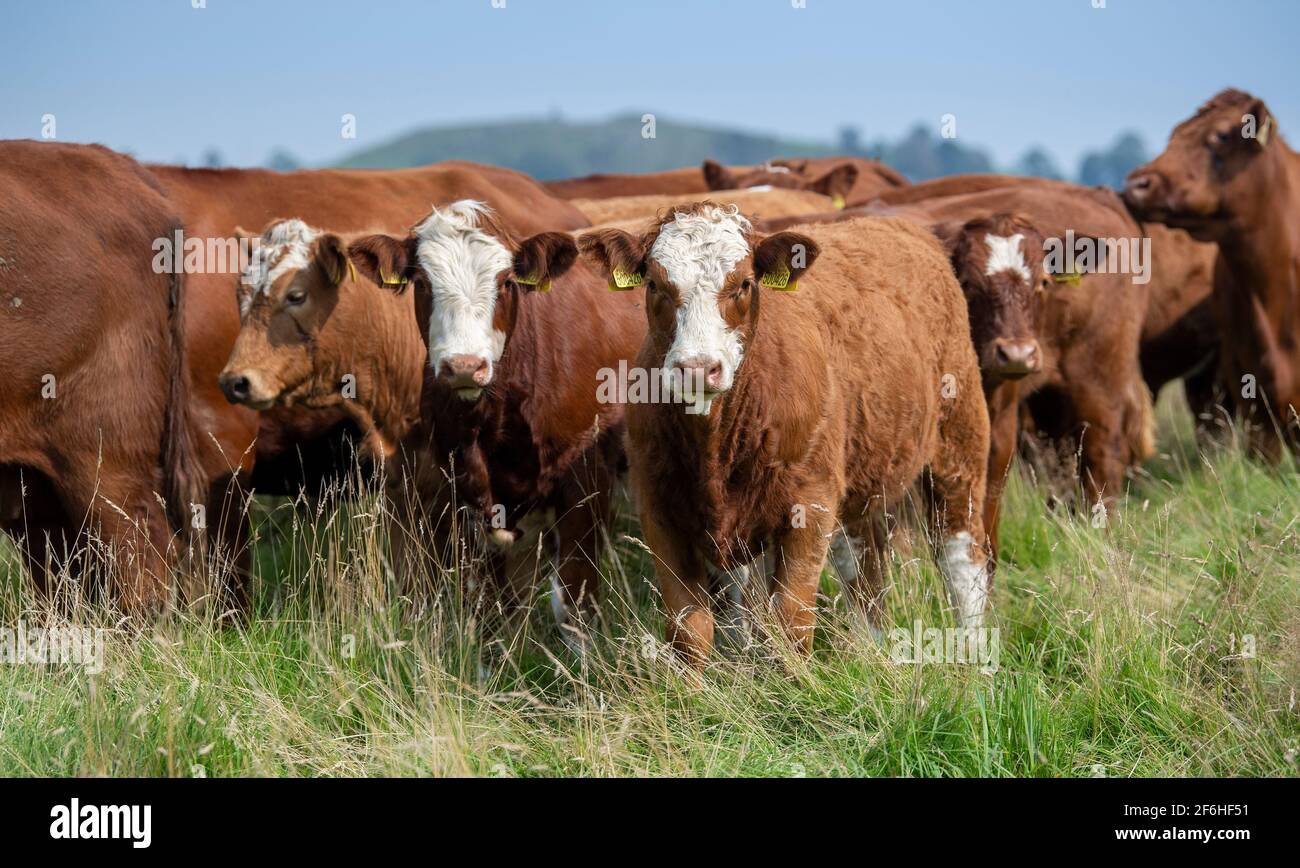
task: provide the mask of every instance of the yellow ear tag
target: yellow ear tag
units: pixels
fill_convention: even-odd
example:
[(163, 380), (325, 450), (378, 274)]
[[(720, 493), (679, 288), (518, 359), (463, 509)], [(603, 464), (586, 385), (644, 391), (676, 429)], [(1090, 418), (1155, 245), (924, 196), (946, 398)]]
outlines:
[(538, 273), (534, 273), (526, 277), (517, 277), (515, 282), (523, 286), (532, 286), (537, 287), (537, 291), (542, 292), (549, 292), (551, 288), (551, 281), (548, 277), (546, 280), (539, 280)]
[(386, 286), (402, 286), (407, 284), (408, 280), (404, 278), (391, 277), (384, 274), (381, 270), (380, 275), (382, 284)]
[(1077, 270), (1067, 274), (1058, 274), (1053, 276), (1053, 282), (1060, 284), (1068, 284), (1073, 287), (1077, 287), (1081, 284), (1082, 273)]
[(612, 280), (609, 285), (609, 289), (613, 291), (626, 291), (641, 286), (643, 281), (642, 275), (638, 273), (630, 273), (618, 268), (614, 268), (612, 276)]
[(351, 281), (354, 285), (357, 282), (355, 266), (349, 258), (348, 264)]
[(791, 292), (795, 291), (797, 287), (797, 281), (790, 281), (791, 273), (788, 268), (781, 267), (780, 271), (766, 272), (760, 278), (760, 286), (777, 290)]
[(835, 209), (844, 209), (846, 206), (846, 202), (843, 196), (839, 194), (835, 194), (832, 198), (832, 203)]

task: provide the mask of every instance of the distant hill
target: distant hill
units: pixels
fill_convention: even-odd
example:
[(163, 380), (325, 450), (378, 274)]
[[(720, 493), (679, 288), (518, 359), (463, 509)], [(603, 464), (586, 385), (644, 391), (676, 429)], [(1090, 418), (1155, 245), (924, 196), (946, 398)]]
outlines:
[[(862, 142), (859, 130), (846, 126), (835, 143), (800, 140), (671, 121), (657, 116), (654, 138), (643, 138), (641, 115), (625, 114), (601, 122), (575, 123), (558, 118), (521, 120), (418, 129), (383, 144), (356, 152), (337, 164), (345, 168), (403, 168), (459, 158), (516, 169), (543, 180), (580, 176), (597, 172), (651, 172), (698, 164), (709, 158), (728, 164), (753, 164), (779, 157), (845, 155), (879, 158), (915, 182), (958, 173), (1002, 171), (1064, 178), (1051, 156), (1040, 148), (1032, 148), (1012, 166), (999, 168), (984, 150), (937, 136), (929, 127), (919, 124), (897, 141)], [(1081, 183), (1120, 185), (1127, 171), (1146, 160), (1141, 140), (1129, 133), (1119, 136), (1112, 148), (1087, 154), (1076, 177)], [(291, 155), (277, 153), (275, 160), (282, 165), (292, 160)]]
[(708, 157), (726, 163), (753, 164), (784, 155), (829, 155), (833, 151), (827, 146), (771, 136), (689, 125), (658, 118), (653, 139), (643, 138), (641, 116), (627, 115), (596, 123), (574, 123), (557, 119), (526, 120), (417, 130), (382, 145), (353, 154), (338, 165), (345, 167), (395, 168), (426, 164), (446, 159), (465, 159), (517, 169), (540, 179), (565, 178), (597, 172), (641, 172), (665, 170), (699, 163)]

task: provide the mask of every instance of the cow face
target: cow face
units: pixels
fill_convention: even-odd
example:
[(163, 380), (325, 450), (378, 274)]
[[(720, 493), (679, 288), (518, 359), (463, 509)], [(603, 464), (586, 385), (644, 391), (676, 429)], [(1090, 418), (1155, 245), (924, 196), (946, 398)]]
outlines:
[(578, 253), (573, 239), (563, 233), (542, 233), (517, 244), (485, 204), (464, 199), (433, 211), (403, 240), (376, 235), (355, 241), (349, 250), (359, 268), (378, 283), (402, 291), (407, 284), (415, 287), (417, 320), (428, 349), (429, 364), (439, 380), (467, 401), (474, 401), (490, 386), (516, 322), (522, 294), (533, 291), (545, 292), (573, 263)]
[(1133, 171), (1127, 179), (1123, 197), (1138, 218), (1186, 229), (1200, 240), (1215, 240), (1234, 215), (1234, 203), (1251, 201), (1258, 195), (1249, 188), (1251, 171), (1269, 151), (1276, 137), (1275, 121), (1263, 102), (1237, 90), (1222, 92), (1174, 130), (1165, 151), (1153, 161)]
[(618, 229), (601, 230), (582, 236), (579, 248), (613, 276), (613, 282), (645, 286), (650, 341), (663, 360), (660, 370), (667, 390), (707, 413), (714, 399), (730, 389), (757, 328), (761, 292), (793, 289), (800, 276), (811, 266), (819, 251), (814, 241), (797, 233), (782, 232), (757, 241), (750, 222), (735, 209), (705, 203), (675, 208), (648, 234), (640, 240)]
[(759, 168), (744, 172), (734, 172), (711, 160), (706, 160), (701, 168), (710, 191), (770, 187), (811, 191), (830, 197), (838, 207), (843, 207), (848, 196), (857, 180), (859, 172), (858, 167), (850, 163), (842, 164), (815, 178), (809, 178), (801, 169), (801, 164), (789, 165), (768, 163)]
[(340, 286), (352, 273), (343, 243), (336, 235), (319, 233), (299, 220), (280, 220), (268, 225), (241, 276), (238, 294), (242, 324), (228, 363), (218, 379), (227, 400), (263, 410), (277, 403), (291, 403), (312, 376), (312, 349), (338, 302)]
[(1044, 271), (1044, 239), (1029, 221), (1017, 216), (998, 215), (972, 220), (964, 224), (947, 224), (935, 227), (935, 232), (944, 243), (967, 301), (972, 337), (985, 379), (996, 381), (1017, 379), (1039, 371), (1042, 365), (1042, 353), (1037, 339), (1041, 318), (1042, 298), (1052, 279)]

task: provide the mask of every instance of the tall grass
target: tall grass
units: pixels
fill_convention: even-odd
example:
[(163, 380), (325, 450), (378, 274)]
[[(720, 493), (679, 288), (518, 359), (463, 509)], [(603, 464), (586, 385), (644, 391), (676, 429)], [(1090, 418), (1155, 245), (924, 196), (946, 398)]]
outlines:
[[(1166, 395), (1160, 406), (1164, 449), (1102, 528), (1088, 515), (1045, 508), (1045, 492), (1022, 476), (1012, 480), (1006, 501), (992, 625), (1001, 631), (1000, 667), (899, 664), (859, 630), (828, 573), (814, 655), (804, 660), (767, 646), (718, 655), (700, 683), (683, 675), (662, 645), (663, 626), (648, 562), (631, 517), (610, 535), (602, 625), (581, 658), (559, 640), (542, 587), (529, 623), (501, 647), (458, 589), (465, 575), (444, 576), (441, 593), (421, 605), (395, 594), (378, 497), (372, 494), (314, 505), (259, 501), (255, 507), (256, 614), (244, 627), (220, 628), (205, 614), (177, 612), (142, 630), (122, 625), (91, 606), (58, 617), (109, 630), (103, 671), (90, 675), (77, 665), (0, 665), (0, 773), (11, 775), (942, 775), (961, 776), (1296, 775), (1300, 737), (1300, 489), (1295, 471), (1252, 464), (1235, 445), (1200, 452), (1178, 395)], [(899, 626), (951, 624), (942, 584), (927, 557), (898, 554), (889, 572), (889, 619)], [(9, 548), (0, 550), (0, 627), (56, 618), (36, 599)]]

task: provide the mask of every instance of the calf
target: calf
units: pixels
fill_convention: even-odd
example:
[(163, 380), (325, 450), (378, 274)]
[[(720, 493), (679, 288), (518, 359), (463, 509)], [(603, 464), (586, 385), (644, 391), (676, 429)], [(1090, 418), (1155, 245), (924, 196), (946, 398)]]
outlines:
[[(530, 524), (544, 523), (548, 535), (557, 536), (556, 612), (574, 628), (594, 610), (598, 589), (599, 537), (610, 515), (612, 487), (623, 466), (623, 405), (603, 400), (597, 387), (603, 372), (633, 357), (644, 335), (641, 293), (611, 294), (595, 273), (579, 262), (572, 236), (545, 231), (520, 241), (482, 202), (460, 201), (433, 211), (403, 239), (378, 234), (353, 241), (348, 253), (360, 272), (380, 284), (398, 289), (413, 288), (415, 319), (428, 350), (428, 370), (420, 411), (433, 453), (455, 477), (457, 495), (513, 536)], [(519, 604), (526, 589), (512, 586), (508, 603)], [(600, 323), (599, 329), (582, 326), (588, 322)]]
[(667, 388), (691, 400), (693, 413), (666, 403), (628, 406), (630, 478), (669, 614), (668, 640), (689, 663), (702, 666), (712, 648), (714, 624), (708, 593), (708, 566), (737, 569), (766, 547), (775, 554), (774, 603), (788, 638), (804, 651), (811, 650), (815, 597), (830, 539), (840, 525), (851, 542), (842, 572), (878, 627), (882, 578), (861, 550), (876, 539), (875, 523), (929, 466), (938, 557), (961, 626), (980, 625), (989, 589), (982, 515), (988, 445), (988, 422), (961, 294), (941, 249), (927, 232), (900, 220), (861, 220), (760, 237), (736, 208), (700, 203), (675, 207), (640, 238), (617, 229), (596, 230), (579, 238), (583, 251), (619, 284), (645, 285), (649, 328), (636, 365), (660, 372)]
[[(1195, 239), (1218, 243), (1222, 258), (1215, 272), (1214, 309), (1224, 337), (1219, 363), (1224, 382), (1247, 417), (1264, 425), (1253, 426), (1252, 443), (1257, 452), (1271, 460), (1279, 459), (1284, 441), (1294, 447), (1300, 440), (1300, 338), (1300, 178), (1300, 158), (1280, 136), (1276, 119), (1263, 101), (1239, 90), (1224, 90), (1173, 130), (1165, 152), (1128, 176), (1124, 199), (1140, 218), (1187, 230)], [(1256, 395), (1266, 402), (1259, 408)]]
[[(1054, 274), (1041, 298), (1038, 364), (1019, 384), (1020, 398), (1029, 400), (1030, 418), (1052, 439), (1070, 444), (1067, 453), (1079, 455), (1079, 475), (1090, 502), (1110, 502), (1121, 492), (1125, 468), (1146, 459), (1154, 449), (1154, 417), (1138, 360), (1139, 337), (1147, 313), (1148, 284), (1134, 282), (1132, 276), (1113, 272), (1104, 261), (1093, 261), (1086, 274)], [(864, 214), (892, 214), (936, 228), (985, 216), (1017, 214), (1037, 230), (1025, 237), (1035, 249), (1018, 244), (1035, 293), (1041, 279), (1028, 264), (1045, 261), (1044, 245), (1074, 236), (1100, 249), (1104, 238), (1130, 242), (1142, 234), (1113, 193), (1048, 182), (994, 184), (995, 176), (971, 176), (972, 193), (952, 194), (958, 179), (943, 179), (898, 192), (898, 196), (934, 185), (950, 195), (917, 198), (902, 205), (879, 204), (819, 215), (819, 219), (846, 221)], [(964, 289), (975, 298), (988, 294), (976, 270), (965, 272)], [(782, 229), (798, 217), (766, 222), (765, 229)], [(1002, 442), (995, 432), (995, 447)], [(953, 264), (963, 274), (960, 261)]]

